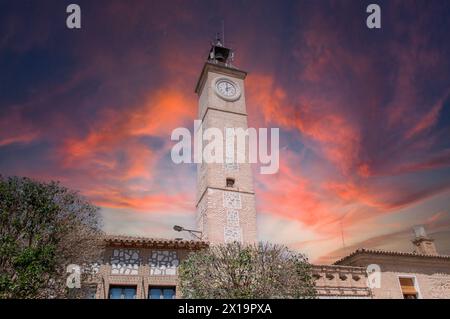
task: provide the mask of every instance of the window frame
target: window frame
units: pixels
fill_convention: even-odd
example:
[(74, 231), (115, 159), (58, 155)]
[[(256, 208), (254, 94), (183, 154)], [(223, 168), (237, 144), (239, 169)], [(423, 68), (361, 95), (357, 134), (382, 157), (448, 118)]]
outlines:
[[(108, 299), (110, 299), (115, 300), (112, 298), (111, 297), (111, 289), (114, 288), (121, 288), (122, 290), (122, 292), (121, 297), (123, 294), (123, 290), (127, 288), (134, 288), (135, 290), (134, 298), (132, 299), (138, 299), (138, 285), (122, 284), (109, 284), (108, 291)], [(119, 299), (115, 299), (117, 300), (126, 300), (125, 298), (121, 298)]]
[(417, 295), (417, 299), (423, 299), (418, 282), (417, 277), (416, 275), (408, 274), (397, 274), (397, 284), (400, 290), (403, 299), (405, 299), (400, 281), (400, 278), (411, 279), (413, 280), (415, 290), (416, 290)]
[[(175, 299), (177, 299), (176, 292), (177, 294), (177, 286), (173, 285), (155, 285), (149, 284), (148, 286), (147, 295), (147, 299), (152, 299), (154, 298), (150, 298), (151, 295), (150, 290), (153, 289), (160, 289), (162, 294), (159, 296), (164, 296), (163, 291), (165, 289), (173, 289), (174, 292), (172, 300)], [(165, 300), (165, 298), (158, 298), (160, 299), (153, 299), (155, 300)], [(166, 299), (169, 300), (171, 299)]]

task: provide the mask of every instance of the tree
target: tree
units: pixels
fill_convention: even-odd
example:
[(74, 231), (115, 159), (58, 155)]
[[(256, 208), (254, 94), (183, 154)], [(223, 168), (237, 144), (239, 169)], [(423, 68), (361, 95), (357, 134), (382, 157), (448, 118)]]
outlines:
[(263, 243), (252, 245), (243, 245), (236, 242), (227, 244), (211, 246), (207, 249), (190, 253), (186, 259), (180, 264), (179, 273), (181, 292), (185, 298), (255, 299), (264, 298), (315, 298), (315, 288), (310, 265), (304, 255), (290, 250), (285, 246)]
[[(69, 275), (65, 270), (69, 264), (90, 265), (99, 258), (102, 251), (102, 234), (100, 228), (100, 219), (97, 208), (85, 200), (77, 193), (62, 186), (57, 182), (44, 183), (27, 178), (11, 177), (5, 178), (0, 175), (0, 298), (48, 298), (81, 297), (83, 291), (79, 289), (68, 290), (66, 286), (66, 279)], [(87, 279), (89, 273), (85, 272), (81, 279)]]

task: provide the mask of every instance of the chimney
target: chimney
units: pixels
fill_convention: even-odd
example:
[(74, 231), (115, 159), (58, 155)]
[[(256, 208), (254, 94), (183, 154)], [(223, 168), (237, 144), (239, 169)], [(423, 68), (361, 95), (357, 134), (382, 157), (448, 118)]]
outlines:
[(427, 235), (425, 229), (423, 225), (413, 226), (414, 236), (414, 238), (412, 242), (414, 244), (415, 248), (415, 252), (419, 254), (430, 255), (438, 255), (434, 242), (434, 240)]

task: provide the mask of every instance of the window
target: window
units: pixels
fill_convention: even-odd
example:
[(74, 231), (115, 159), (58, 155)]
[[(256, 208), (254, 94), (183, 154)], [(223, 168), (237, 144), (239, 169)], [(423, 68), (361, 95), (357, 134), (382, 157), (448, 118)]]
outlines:
[(136, 299), (136, 286), (110, 286), (109, 293), (109, 299)]
[(227, 178), (226, 181), (226, 186), (229, 187), (233, 187), (235, 183), (235, 180), (232, 178)]
[(148, 299), (175, 299), (176, 293), (176, 288), (174, 287), (166, 286), (160, 287), (162, 286), (150, 286), (149, 289)]
[(402, 292), (404, 299), (418, 299), (418, 293), (416, 289), (415, 282), (415, 278), (411, 277), (400, 277), (399, 279)]

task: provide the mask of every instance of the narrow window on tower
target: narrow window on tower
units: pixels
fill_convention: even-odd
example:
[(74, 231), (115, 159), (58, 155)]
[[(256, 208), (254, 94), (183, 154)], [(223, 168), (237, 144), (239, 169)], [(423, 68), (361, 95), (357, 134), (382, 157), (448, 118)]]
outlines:
[(226, 186), (229, 187), (234, 187), (235, 181), (233, 178), (227, 178), (226, 181)]

